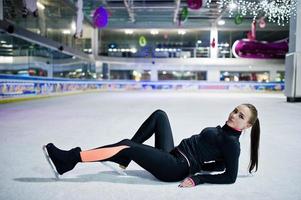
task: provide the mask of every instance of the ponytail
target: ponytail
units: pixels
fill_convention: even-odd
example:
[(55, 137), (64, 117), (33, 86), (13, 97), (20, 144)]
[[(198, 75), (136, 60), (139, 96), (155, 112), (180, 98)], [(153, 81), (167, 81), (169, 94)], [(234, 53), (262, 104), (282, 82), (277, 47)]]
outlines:
[(249, 169), (249, 173), (252, 173), (252, 171), (255, 167), (255, 172), (257, 171), (258, 167), (258, 153), (259, 149), (260, 135), (260, 126), (259, 119), (257, 118), (253, 126), (252, 126), (250, 138), (250, 158)]

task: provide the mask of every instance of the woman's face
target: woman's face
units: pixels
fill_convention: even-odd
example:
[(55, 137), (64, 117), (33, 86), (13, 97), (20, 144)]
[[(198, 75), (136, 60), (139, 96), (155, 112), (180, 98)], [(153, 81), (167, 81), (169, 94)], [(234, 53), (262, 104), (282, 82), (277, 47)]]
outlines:
[(247, 128), (251, 127), (251, 125), (249, 122), (249, 120), (251, 116), (251, 112), (249, 108), (247, 106), (243, 105), (239, 105), (230, 113), (227, 121), (226, 124), (231, 127), (237, 130), (243, 130)]

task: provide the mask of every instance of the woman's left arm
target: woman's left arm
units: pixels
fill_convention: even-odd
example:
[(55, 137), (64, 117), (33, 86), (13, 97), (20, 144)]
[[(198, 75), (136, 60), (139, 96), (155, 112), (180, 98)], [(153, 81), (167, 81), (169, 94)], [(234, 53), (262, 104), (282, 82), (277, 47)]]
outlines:
[[(218, 174), (210, 175), (212, 174), (202, 174), (194, 175), (185, 179), (180, 185), (187, 186), (185, 187), (190, 187), (201, 184), (205, 183), (224, 184), (231, 184), (235, 182), (237, 177), (240, 150), (239, 143), (238, 145), (232, 142), (228, 141), (223, 145), (222, 149), (221, 149), (224, 155), (225, 167), (226, 169), (224, 173)], [(192, 179), (193, 183), (190, 183)]]
[(192, 178), (190, 177), (188, 177), (184, 179), (178, 187), (194, 187), (195, 185), (195, 184)]

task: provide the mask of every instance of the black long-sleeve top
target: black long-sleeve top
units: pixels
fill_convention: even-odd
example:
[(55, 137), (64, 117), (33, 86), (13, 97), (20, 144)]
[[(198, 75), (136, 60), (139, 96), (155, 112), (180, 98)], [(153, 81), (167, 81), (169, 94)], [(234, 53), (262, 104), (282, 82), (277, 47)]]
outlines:
[[(189, 160), (190, 164), (190, 171), (191, 177), (195, 184), (196, 185), (204, 183), (230, 184), (235, 182), (237, 177), (240, 151), (240, 146), (239, 139), (241, 132), (234, 129), (225, 124), (223, 127), (219, 126), (215, 127), (209, 127), (202, 130), (200, 134), (191, 136), (193, 137), (182, 140), (178, 146), (179, 150), (183, 152)], [(220, 174), (195, 174), (201, 170), (208, 171), (216, 170), (219, 171), (225, 171)]]

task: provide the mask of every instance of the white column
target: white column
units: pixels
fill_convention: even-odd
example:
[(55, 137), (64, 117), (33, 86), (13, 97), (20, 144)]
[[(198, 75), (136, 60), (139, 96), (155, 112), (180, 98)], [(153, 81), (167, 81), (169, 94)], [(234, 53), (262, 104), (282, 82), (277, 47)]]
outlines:
[(49, 78), (53, 78), (53, 62), (52, 64), (53, 60), (50, 64), (47, 64), (47, 77)]
[(300, 102), (301, 100), (301, 36), (300, 38), (301, 32), (301, 1), (297, 0), (296, 1), (296, 16), (294, 17), (292, 12), (292, 15), (290, 19), (290, 24), (289, 47), (289, 53), (286, 54), (285, 65), (285, 94), (287, 97), (287, 101), (290, 102)]
[(270, 77), (269, 78), (270, 82), (276, 81), (277, 77), (277, 70), (273, 69), (272, 68), (269, 72)]
[[(210, 32), (210, 58), (217, 58), (218, 56), (218, 33), (216, 24), (214, 24), (216, 23), (212, 24)], [(212, 47), (212, 43), (214, 39), (215, 41), (215, 45), (216, 46)]]
[(156, 66), (154, 64), (151, 69), (151, 81), (158, 81), (158, 71)]
[(209, 69), (207, 72), (207, 81), (210, 82), (219, 82), (220, 80), (220, 71), (216, 69)]
[(92, 37), (91, 41), (92, 43), (91, 45), (94, 58), (95, 59), (98, 55), (99, 46), (101, 43), (101, 42), (98, 36), (99, 34), (98, 35), (98, 30), (97, 28), (93, 28), (92, 33)]

